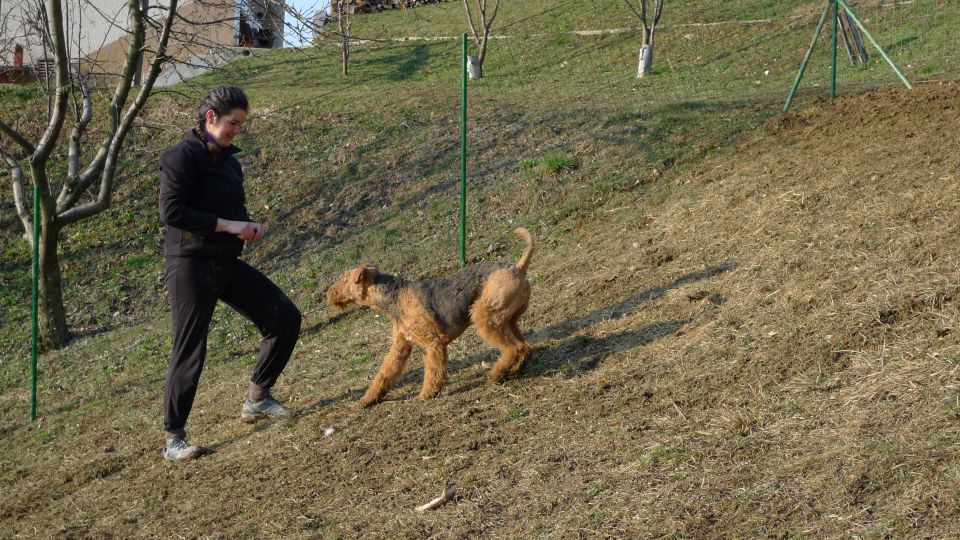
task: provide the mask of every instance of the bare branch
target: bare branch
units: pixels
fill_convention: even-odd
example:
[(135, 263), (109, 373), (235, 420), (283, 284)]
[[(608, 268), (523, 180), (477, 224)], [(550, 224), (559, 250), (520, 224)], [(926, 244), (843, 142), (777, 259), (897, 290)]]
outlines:
[[(160, 72), (163, 63), (169, 60), (166, 54), (178, 0), (170, 0), (168, 15), (165, 21), (157, 49), (157, 53), (151, 63), (151, 67), (133, 103), (127, 110), (117, 125), (109, 142), (101, 176), (101, 184), (96, 201), (69, 210), (62, 215), (60, 220), (65, 225), (101, 212), (110, 206), (118, 156), (124, 140), (134, 120), (142, 110), (152, 91), (153, 86)], [(132, 12), (137, 14), (133, 22), (135, 38), (128, 51), (127, 62), (124, 71), (126, 76), (118, 84), (118, 94), (121, 86), (126, 86), (128, 92), (131, 82), (130, 76), (139, 58), (139, 51), (142, 47), (145, 32), (142, 13), (139, 7), (139, 0), (129, 0)], [(116, 115), (119, 110), (111, 108), (111, 113)]]
[[(94, 158), (81, 175), (71, 174), (57, 202), (57, 212), (64, 214), (74, 206), (83, 194), (97, 178), (102, 176), (111, 148), (120, 128), (120, 113), (125, 105), (139, 61), (145, 38), (144, 14), (142, 13), (139, 0), (128, 0), (128, 7), (130, 11), (132, 24), (131, 33), (133, 38), (128, 48), (122, 74), (118, 78), (113, 98), (108, 109), (110, 120), (110, 129), (101, 144)], [(76, 218), (74, 213), (70, 213), (71, 222), (96, 213), (101, 209)], [(109, 194), (106, 199), (109, 206)], [(71, 142), (71, 157), (73, 147)]]
[(463, 0), (463, 3), (467, 18), (468, 24), (471, 30), (474, 39), (479, 45), (480, 41), (478, 34), (477, 29), (473, 20), (471, 9), (468, 3), (468, 0)]
[(639, 11), (632, 0), (624, 0), (625, 3), (640, 21), (643, 34), (643, 43), (652, 47), (656, 28), (662, 15), (663, 10), (664, 0), (654, 0), (653, 11), (653, 18), (652, 23), (648, 18), (648, 0), (636, 0), (639, 7)]
[(30, 214), (26, 208), (23, 186), (23, 178), (24, 176), (22, 168), (16, 159), (8, 152), (4, 148), (0, 147), (0, 157), (7, 165), (11, 173), (11, 180), (15, 207), (18, 215), (24, 228), (25, 233), (24, 238), (32, 245), (33, 243), (33, 229), (32, 220)]
[(29, 142), (26, 138), (13, 128), (4, 122), (0, 120), (0, 130), (9, 137), (29, 154), (33, 154), (36, 150), (33, 144)]
[(489, 24), (492, 26), (493, 23), (497, 16), (499, 10), (500, 0), (496, 0), (495, 7), (494, 5), (494, 10), (489, 20)]
[(80, 169), (80, 141), (90, 122), (93, 118), (93, 100), (90, 96), (90, 87), (85, 76), (81, 72), (76, 72), (74, 76), (80, 85), (81, 105), (81, 110), (70, 136), (70, 150), (67, 159), (67, 175), (71, 177), (76, 176)]
[[(75, 184), (79, 182), (78, 174), (80, 169), (81, 139), (93, 117), (93, 106), (88, 83), (86, 77), (77, 71), (74, 75), (80, 86), (82, 104), (78, 120), (72, 131), (69, 145), (67, 179), (58, 198), (58, 211), (62, 209), (70, 191), (76, 189)], [(86, 190), (83, 188), (78, 191)]]
[(429, 510), (433, 510), (454, 499), (456, 495), (457, 490), (455, 486), (448, 486), (439, 496), (424, 504), (416, 507), (416, 512), (425, 512)]
[(654, 44), (654, 40), (656, 28), (662, 15), (664, 0), (655, 0), (654, 14), (654, 18), (652, 23), (650, 27), (649, 36), (649, 43), (652, 47)]
[[(69, 99), (69, 77), (67, 69), (70, 60), (67, 56), (64, 35), (62, 7), (60, 0), (49, 0), (49, 18), (53, 28), (51, 34), (53, 41), (56, 63), (55, 100), (47, 128), (39, 142), (31, 160), (32, 171), (45, 168), (47, 159), (55, 147), (66, 116), (66, 110)], [(42, 174), (43, 182), (40, 186), (44, 195), (49, 197), (49, 188), (46, 184), (46, 175)], [(37, 176), (33, 174), (36, 181)]]

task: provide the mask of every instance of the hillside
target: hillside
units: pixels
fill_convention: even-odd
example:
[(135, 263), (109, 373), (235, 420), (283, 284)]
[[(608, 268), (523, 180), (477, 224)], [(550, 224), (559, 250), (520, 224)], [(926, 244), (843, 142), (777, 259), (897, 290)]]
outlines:
[[(451, 347), (449, 382), (438, 399), (414, 402), (423, 374), (419, 352), (386, 401), (367, 410), (354, 406), (389, 346), (389, 321), (366, 310), (337, 313), (322, 302), (325, 288), (345, 270), (365, 261), (412, 279), (456, 270), (458, 104), (455, 42), (379, 44), (358, 48), (351, 80), (336, 79), (337, 59), (329, 50), (285, 51), (254, 58), (180, 89), (187, 96), (219, 81), (243, 84), (255, 104), (248, 132), (241, 137), (250, 205), (271, 230), (246, 256), (288, 289), (306, 315), (300, 344), (276, 391), (301, 414), (295, 422), (249, 427), (236, 420), (257, 345), (256, 331), (226, 308), (218, 311), (189, 433), (209, 454), (194, 462), (172, 465), (161, 460), (160, 396), (170, 347), (152, 157), (189, 125), (190, 98), (160, 94), (130, 142), (130, 162), (113, 211), (64, 235), (65, 271), (74, 342), (41, 358), (41, 420), (26, 422), (25, 324), (4, 324), (0, 344), (8, 358), (0, 373), (0, 478), (9, 489), (0, 507), (2, 527), (14, 537), (553, 538), (885, 538), (958, 536), (960, 414), (958, 269), (957, 232), (960, 104), (955, 36), (957, 13), (897, 11), (884, 42), (905, 41), (896, 56), (913, 80), (936, 79), (907, 92), (877, 62), (862, 70), (843, 67), (843, 97), (832, 103), (807, 90), (791, 113), (778, 113), (812, 28), (800, 1), (772, 7), (771, 2), (737, 2), (733, 14), (779, 17), (772, 25), (664, 32), (657, 76), (639, 83), (632, 76), (636, 35), (561, 35), (595, 20), (566, 2), (523, 2), (502, 15), (524, 37), (499, 41), (485, 79), (471, 84), (470, 260), (515, 260), (521, 248), (511, 229), (526, 225), (539, 241), (530, 271), (534, 298), (521, 326), (537, 348), (525, 371), (501, 386), (486, 383), (493, 354), (471, 330)], [(2, 313), (7, 321), (24, 320), (29, 263), (6, 198), (0, 214)], [(676, 23), (701, 23), (722, 16), (721, 3), (679, 4)], [(361, 21), (379, 35), (405, 35), (412, 12)], [(459, 488), (456, 501), (424, 515), (412, 511), (451, 483)], [(420, 17), (447, 21), (451, 3), (417, 9)], [(817, 53), (808, 88), (823, 80), (823, 53)], [(728, 39), (746, 45), (732, 58)]]

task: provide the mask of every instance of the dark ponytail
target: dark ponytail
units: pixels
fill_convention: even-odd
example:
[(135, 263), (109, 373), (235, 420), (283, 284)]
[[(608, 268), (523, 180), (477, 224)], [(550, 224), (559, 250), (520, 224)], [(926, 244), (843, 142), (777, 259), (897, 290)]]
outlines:
[[(229, 86), (217, 86), (209, 90), (206, 96), (201, 99), (196, 120), (198, 135), (202, 140), (206, 141), (205, 132), (206, 113), (212, 109), (218, 118), (235, 109), (241, 109), (249, 113), (249, 105), (247, 97), (240, 88)], [(208, 150), (215, 156), (220, 153), (220, 149), (213, 143), (207, 142)]]

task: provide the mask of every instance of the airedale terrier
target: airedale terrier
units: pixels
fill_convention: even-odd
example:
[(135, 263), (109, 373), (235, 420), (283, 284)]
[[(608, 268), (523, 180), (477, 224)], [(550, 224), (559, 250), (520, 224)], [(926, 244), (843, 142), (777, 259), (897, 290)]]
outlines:
[(354, 302), (380, 311), (390, 317), (392, 324), (392, 346), (359, 404), (365, 407), (378, 402), (398, 380), (414, 343), (425, 350), (423, 386), (417, 399), (425, 399), (437, 395), (446, 379), (447, 346), (474, 323), (483, 341), (500, 350), (501, 356), (490, 372), (490, 379), (498, 382), (520, 370), (532, 350), (532, 345), (524, 340), (517, 322), (528, 306), (531, 288), (526, 275), (535, 244), (532, 235), (524, 227), (514, 230), (526, 243), (526, 248), (516, 264), (489, 262), (470, 266), (449, 277), (414, 281), (408, 281), (396, 276), (380, 273), (376, 266), (364, 265), (344, 273), (341, 279), (329, 287), (327, 297), (329, 303), (341, 310)]

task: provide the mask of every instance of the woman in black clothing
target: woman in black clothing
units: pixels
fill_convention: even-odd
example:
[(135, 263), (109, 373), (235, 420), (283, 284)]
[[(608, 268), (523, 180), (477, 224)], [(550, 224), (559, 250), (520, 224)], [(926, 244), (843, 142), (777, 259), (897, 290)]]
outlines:
[(240, 132), (249, 108), (247, 98), (239, 88), (220, 86), (212, 89), (200, 103), (196, 128), (189, 131), (183, 141), (165, 150), (160, 157), (160, 215), (166, 227), (165, 254), (165, 279), (170, 301), (173, 326), (173, 350), (164, 391), (164, 424), (166, 443), (163, 454), (167, 460), (189, 459), (201, 454), (201, 449), (186, 442), (185, 425), (193, 403), (206, 352), (209, 326), (217, 301), (223, 301), (255, 324), (263, 337), (257, 362), (252, 375), (248, 398), (241, 407), (241, 419), (250, 423), (262, 418), (287, 418), (291, 411), (272, 397), (270, 391), (290, 357), (299, 335), (301, 314), (291, 300), (263, 274), (239, 259), (244, 244), (259, 241), (265, 234), (265, 226), (252, 220), (246, 211), (242, 167), (234, 156), (240, 150), (231, 143)]

